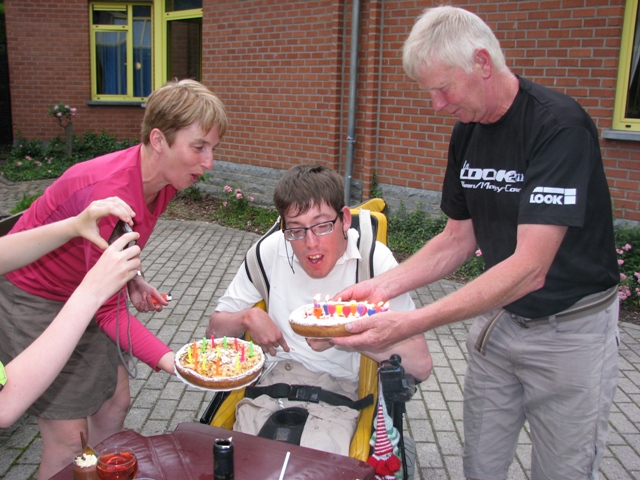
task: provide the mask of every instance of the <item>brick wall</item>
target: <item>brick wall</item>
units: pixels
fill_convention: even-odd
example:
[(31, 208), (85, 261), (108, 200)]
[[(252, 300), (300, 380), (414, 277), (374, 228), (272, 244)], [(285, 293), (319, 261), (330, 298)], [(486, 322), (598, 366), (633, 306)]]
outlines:
[(5, 0), (12, 109), (15, 139), (20, 135), (30, 139), (36, 138), (48, 140), (57, 135), (63, 135), (63, 131), (48, 113), (49, 106), (62, 101), (78, 109), (74, 121), (74, 130), (78, 135), (87, 130), (98, 132), (104, 130), (121, 138), (133, 138), (138, 136), (143, 110), (139, 107), (90, 107), (85, 104), (90, 98), (89, 8), (87, 2), (82, 0)]
[[(344, 173), (346, 160), (352, 2), (348, 0), (284, 0), (205, 2), (203, 24), (203, 82), (219, 94), (226, 104), (232, 124), (217, 155), (220, 162), (212, 174), (218, 183), (255, 179), (242, 187), (251, 193), (252, 185), (266, 196), (282, 170), (301, 162), (321, 163)], [(374, 171), (387, 201), (395, 208), (401, 200), (411, 209), (421, 203), (425, 209), (436, 213), (453, 118), (434, 114), (427, 96), (401, 70), (401, 47), (420, 11), (440, 1), (403, 1), (361, 0), (358, 72), (358, 97), (353, 174), (355, 197), (368, 195)], [(625, 0), (479, 1), (456, 0), (452, 3), (478, 13), (494, 29), (505, 51), (508, 65), (518, 74), (573, 96), (591, 115), (601, 133), (611, 126), (620, 40)], [(76, 131), (104, 129), (121, 137), (137, 136), (142, 110), (137, 107), (89, 107), (84, 103), (90, 98), (88, 15), (87, 0), (6, 0), (14, 130), (28, 137), (48, 138), (61, 131), (46, 113), (50, 104), (63, 100), (79, 108), (74, 127)], [(640, 144), (634, 141), (600, 140), (617, 217), (640, 222)]]

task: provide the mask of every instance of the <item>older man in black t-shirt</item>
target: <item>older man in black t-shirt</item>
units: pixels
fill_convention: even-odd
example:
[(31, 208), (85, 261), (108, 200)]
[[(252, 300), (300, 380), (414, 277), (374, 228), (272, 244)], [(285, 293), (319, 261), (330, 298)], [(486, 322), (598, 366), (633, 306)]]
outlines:
[(619, 278), (614, 243), (610, 196), (604, 172), (596, 127), (583, 109), (571, 98), (516, 76), (507, 68), (497, 38), (476, 15), (455, 7), (427, 8), (415, 25), (404, 47), (404, 70), (430, 93), (433, 107), (459, 118), (451, 136), (441, 207), (449, 219), (444, 230), (405, 263), (387, 273), (339, 293), (343, 300), (352, 298), (379, 301), (443, 278), (464, 263), (481, 247), (487, 271), (461, 289), (415, 312), (383, 314), (351, 323), (353, 336), (334, 340), (336, 345), (385, 347), (390, 342), (452, 322), (475, 317), (467, 342), (469, 362), (464, 389), (464, 470), (467, 478), (506, 480), (524, 421), (529, 421), (532, 441), (532, 479), (595, 479), (605, 448), (609, 412), (617, 384), (617, 285)]

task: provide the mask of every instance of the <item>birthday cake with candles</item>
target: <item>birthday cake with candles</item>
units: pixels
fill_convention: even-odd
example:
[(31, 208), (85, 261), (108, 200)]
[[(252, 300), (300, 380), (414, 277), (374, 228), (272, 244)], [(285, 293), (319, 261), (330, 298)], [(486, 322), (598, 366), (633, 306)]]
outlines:
[(303, 305), (292, 312), (289, 318), (290, 324), (294, 332), (302, 336), (312, 338), (326, 338), (346, 336), (351, 335), (345, 328), (346, 324), (356, 319), (370, 316), (376, 313), (388, 311), (388, 303), (382, 303), (376, 304), (365, 302), (320, 301), (316, 298), (312, 304)]
[(175, 366), (178, 376), (187, 383), (203, 388), (217, 390), (232, 390), (251, 384), (259, 375), (265, 363), (265, 355), (260, 347), (250, 342), (235, 338), (224, 337), (213, 339), (204, 339), (187, 344), (180, 349), (175, 356)]

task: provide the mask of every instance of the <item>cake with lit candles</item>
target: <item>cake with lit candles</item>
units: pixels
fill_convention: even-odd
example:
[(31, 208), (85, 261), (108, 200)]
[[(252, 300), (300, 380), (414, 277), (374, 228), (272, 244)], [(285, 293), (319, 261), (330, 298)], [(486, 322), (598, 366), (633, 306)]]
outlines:
[(301, 306), (292, 312), (289, 318), (290, 324), (294, 332), (302, 336), (312, 338), (326, 338), (346, 336), (351, 335), (345, 328), (346, 324), (356, 319), (370, 316), (376, 313), (387, 311), (389, 307), (388, 302), (376, 304), (365, 302), (326, 301), (322, 302), (316, 297), (313, 303)]
[(203, 388), (215, 390), (232, 390), (251, 384), (260, 374), (265, 362), (265, 356), (261, 348), (251, 342), (236, 338), (223, 337), (214, 339), (203, 339), (183, 346), (175, 356), (175, 366), (178, 376), (187, 383)]

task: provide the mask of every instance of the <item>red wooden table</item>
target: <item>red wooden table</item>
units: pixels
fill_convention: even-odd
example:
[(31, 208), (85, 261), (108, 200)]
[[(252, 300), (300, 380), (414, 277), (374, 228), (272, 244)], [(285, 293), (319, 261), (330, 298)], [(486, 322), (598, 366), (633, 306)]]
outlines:
[[(371, 466), (353, 458), (257, 437), (197, 423), (181, 423), (173, 433), (146, 437), (129, 430), (114, 435), (95, 447), (98, 450), (117, 445), (131, 447), (137, 456), (139, 464), (138, 478), (147, 477), (157, 480), (213, 480), (213, 443), (216, 438), (232, 438), (234, 449), (235, 480), (278, 479), (287, 453), (291, 453), (284, 476), (285, 480), (303, 479), (314, 480), (322, 479), (341, 480), (374, 480), (374, 472)], [(51, 480), (72, 480), (72, 465), (69, 466), (54, 476)]]

